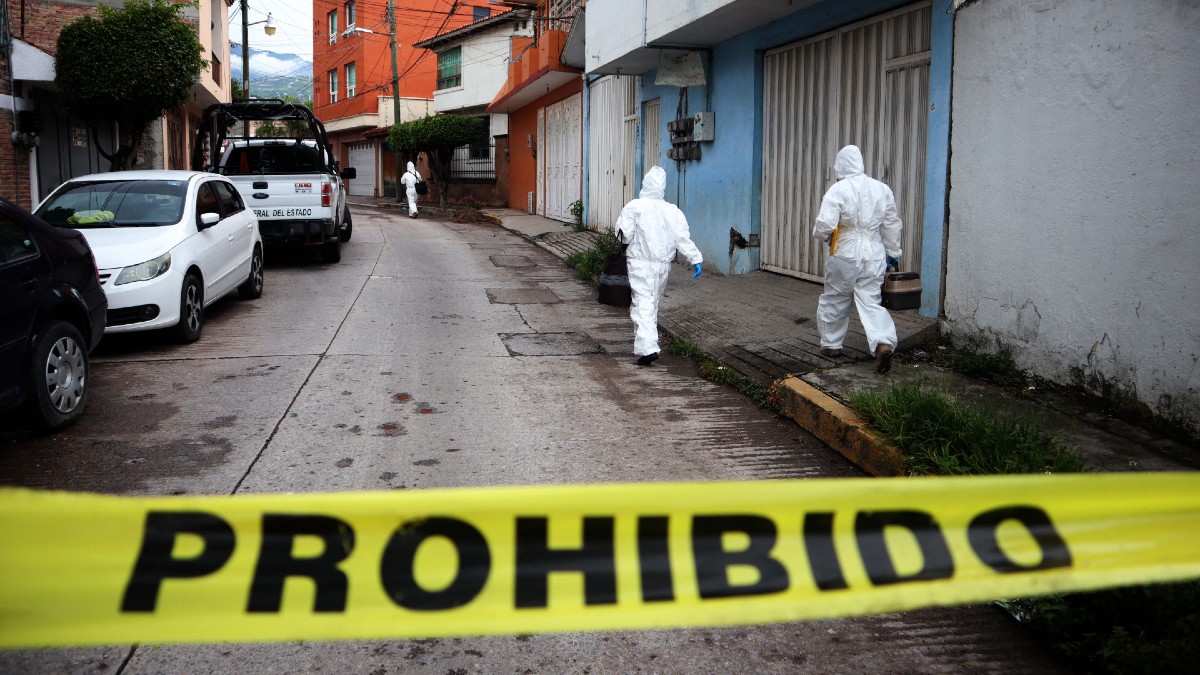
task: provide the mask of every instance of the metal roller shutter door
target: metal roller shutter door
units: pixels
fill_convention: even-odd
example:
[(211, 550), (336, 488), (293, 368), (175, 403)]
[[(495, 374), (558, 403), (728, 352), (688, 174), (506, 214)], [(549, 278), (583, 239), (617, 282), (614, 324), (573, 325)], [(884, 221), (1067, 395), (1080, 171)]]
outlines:
[(824, 247), (810, 237), (823, 192), (836, 180), (831, 166), (837, 151), (846, 144), (857, 144), (863, 151), (867, 174), (888, 184), (896, 195), (899, 214), (904, 223), (903, 243), (905, 269), (920, 269), (927, 114), (929, 94), (930, 4), (922, 2), (768, 52), (764, 58), (763, 160), (762, 169), (762, 268), (817, 281), (824, 279)]
[(373, 143), (366, 142), (349, 144), (349, 166), (356, 169), (357, 175), (355, 179), (348, 181), (349, 195), (371, 197), (376, 196), (376, 178), (377, 174), (375, 162), (375, 153)]

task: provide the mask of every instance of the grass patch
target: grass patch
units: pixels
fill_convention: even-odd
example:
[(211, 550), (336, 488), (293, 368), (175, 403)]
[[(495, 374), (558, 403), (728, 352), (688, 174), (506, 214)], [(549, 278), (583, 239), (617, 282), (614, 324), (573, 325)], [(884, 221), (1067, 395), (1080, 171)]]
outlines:
[(889, 436), (908, 460), (910, 470), (916, 475), (965, 475), (1078, 472), (1083, 470), (1084, 464), (1077, 451), (1068, 447), (1030, 420), (998, 418), (992, 413), (959, 402), (941, 393), (917, 384), (896, 386), (885, 395), (867, 391), (854, 392), (850, 404), (873, 427)]
[(1200, 654), (1200, 581), (1138, 586), (1091, 592), (998, 602), (1025, 626), (1047, 641), (1082, 672), (1144, 675), (1193, 672)]
[[(1200, 580), (998, 601), (999, 605), (1082, 672), (1128, 674), (1190, 672), (1200, 655)], [(1076, 451), (1064, 446), (1055, 436), (1027, 420), (1007, 420), (917, 384), (896, 387), (884, 395), (861, 391), (852, 396), (851, 405), (874, 427), (892, 439), (908, 460), (914, 474), (961, 475), (1078, 472), (1086, 467)], [(989, 375), (1007, 372), (1004, 359), (967, 359)]]
[(768, 387), (741, 375), (732, 369), (723, 365), (711, 355), (702, 351), (696, 343), (686, 340), (676, 340), (670, 342), (664, 350), (669, 354), (693, 360), (697, 365), (701, 377), (714, 383), (734, 388), (741, 394), (750, 398), (762, 409), (776, 415), (781, 415), (783, 411), (780, 401), (772, 387)]
[(587, 281), (597, 280), (604, 268), (606, 260), (609, 255), (620, 253), (622, 249), (622, 245), (613, 232), (609, 231), (598, 233), (593, 239), (592, 247), (586, 251), (570, 253), (563, 261), (566, 266), (575, 270), (576, 279)]

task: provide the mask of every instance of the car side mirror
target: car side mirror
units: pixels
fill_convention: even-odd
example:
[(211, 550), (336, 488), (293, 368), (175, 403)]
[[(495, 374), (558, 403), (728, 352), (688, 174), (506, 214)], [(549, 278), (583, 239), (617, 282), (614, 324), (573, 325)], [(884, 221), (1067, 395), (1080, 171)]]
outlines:
[(349, 167), (342, 170), (340, 176), (345, 180), (352, 180), (356, 178), (357, 172), (355, 167)]
[(220, 219), (220, 214), (208, 212), (200, 215), (200, 229), (202, 230), (214, 226)]

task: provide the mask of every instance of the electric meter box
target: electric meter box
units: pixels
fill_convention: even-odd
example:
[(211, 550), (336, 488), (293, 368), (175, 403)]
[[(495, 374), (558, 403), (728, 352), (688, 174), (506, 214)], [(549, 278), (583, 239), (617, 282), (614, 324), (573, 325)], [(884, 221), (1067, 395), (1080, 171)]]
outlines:
[(696, 112), (693, 117), (692, 141), (715, 141), (715, 129), (714, 112)]

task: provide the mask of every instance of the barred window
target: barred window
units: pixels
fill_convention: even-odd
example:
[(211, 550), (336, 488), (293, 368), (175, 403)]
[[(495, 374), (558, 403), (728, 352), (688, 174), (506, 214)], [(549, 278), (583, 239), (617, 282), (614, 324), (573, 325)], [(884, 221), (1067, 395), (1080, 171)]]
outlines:
[(441, 90), (461, 86), (461, 73), (462, 47), (458, 46), (438, 54), (437, 66), (438, 72), (437, 89)]

